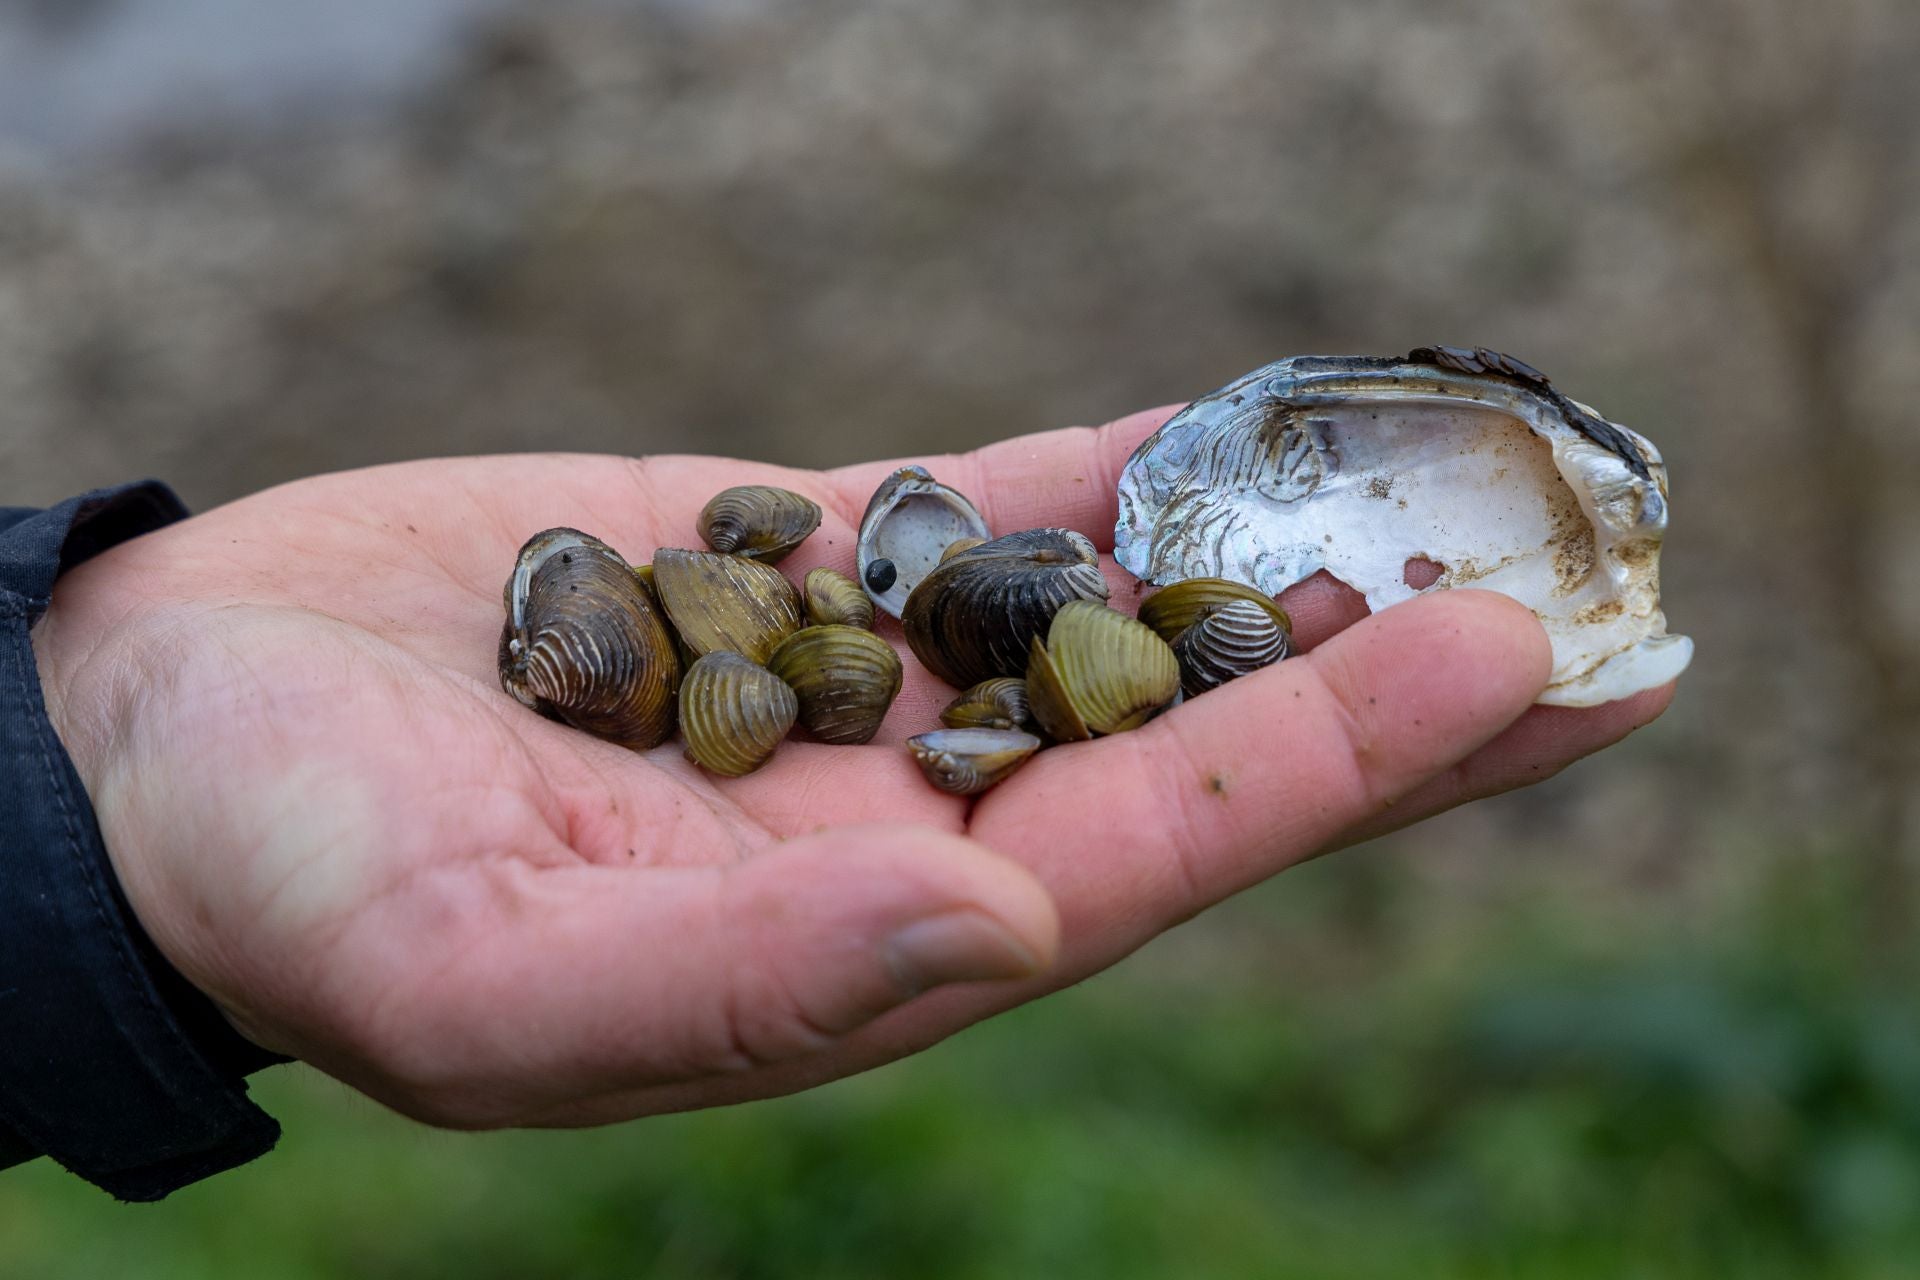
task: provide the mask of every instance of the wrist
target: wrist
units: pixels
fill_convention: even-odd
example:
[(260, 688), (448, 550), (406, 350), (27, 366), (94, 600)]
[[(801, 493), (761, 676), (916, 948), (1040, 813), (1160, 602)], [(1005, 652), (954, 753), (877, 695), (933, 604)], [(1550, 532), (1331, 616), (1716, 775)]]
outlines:
[(159, 485), (142, 485), (91, 494), (43, 512), (8, 512), (0, 530), (0, 856), (0, 1121), (25, 1149), (46, 1154), (124, 1199), (149, 1199), (258, 1154), (272, 1144), (278, 1128), (247, 1101), (242, 1076), (268, 1059), (228, 1029), (211, 1005), (155, 952), (124, 896), (107, 855), (86, 782), (102, 777), (102, 750), (119, 728), (110, 718), (92, 722), (73, 692), (78, 674), (93, 668), (99, 637), (117, 628), (96, 625), (84, 573), (62, 582), (60, 607), (48, 616), (56, 579), (106, 549), (185, 515), (175, 498)]

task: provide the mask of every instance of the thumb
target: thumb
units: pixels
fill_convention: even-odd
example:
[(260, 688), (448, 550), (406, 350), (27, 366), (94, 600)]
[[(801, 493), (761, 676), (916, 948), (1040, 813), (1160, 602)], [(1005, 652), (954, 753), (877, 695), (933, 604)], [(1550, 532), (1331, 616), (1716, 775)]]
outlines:
[[(930, 988), (952, 983), (1032, 977), (1051, 965), (1059, 943), (1058, 917), (1051, 897), (1029, 871), (974, 841), (923, 827), (887, 824), (838, 829), (793, 840), (732, 869), (716, 904), (719, 919), (702, 936), (718, 944), (700, 965), (730, 1012), (726, 1067), (759, 1065), (817, 1049)], [(697, 1055), (714, 1047), (711, 1031), (689, 1046)]]
[(1053, 900), (1030, 872), (972, 840), (917, 825), (887, 824), (832, 829), (782, 842), (728, 866), (646, 868), (577, 866), (544, 871), (488, 944), (468, 954), (455, 977), (404, 999), (413, 1043), (426, 1051), (394, 1105), (425, 1120), (467, 1128), (523, 1122), (554, 1106), (584, 1103), (592, 1097), (747, 1069), (812, 1053), (933, 986), (1030, 977), (1052, 965), (1060, 929)]

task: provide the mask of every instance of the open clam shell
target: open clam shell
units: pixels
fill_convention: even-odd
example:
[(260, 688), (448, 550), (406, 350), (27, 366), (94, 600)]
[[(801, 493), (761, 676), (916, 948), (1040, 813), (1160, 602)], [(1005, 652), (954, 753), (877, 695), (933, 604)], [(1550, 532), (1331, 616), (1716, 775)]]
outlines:
[(808, 571), (801, 588), (807, 621), (813, 625), (845, 625), (872, 630), (875, 618), (875, 607), (871, 600), (855, 581), (832, 569), (821, 567)]
[(989, 678), (1024, 674), (1030, 640), (1045, 633), (1061, 607), (1072, 601), (1106, 601), (1109, 592), (1092, 543), (1078, 532), (1062, 529), (1035, 529), (1009, 534), (954, 555), (934, 568), (913, 591), (901, 616), (909, 647), (932, 674), (960, 689)]
[(951, 729), (969, 728), (1024, 729), (1032, 720), (1024, 678), (999, 677), (984, 681), (969, 688), (946, 706), (939, 715), (943, 725)]
[(1057, 742), (1070, 742), (1132, 729), (1173, 702), (1181, 690), (1179, 665), (1170, 647), (1146, 625), (1102, 605), (1084, 601), (1067, 604), (1055, 616), (1044, 643), (1037, 636), (1031, 642), (1026, 691), (1035, 721)]
[(698, 659), (687, 671), (680, 692), (681, 728), (688, 758), (709, 771), (729, 778), (753, 772), (766, 762), (794, 724), (800, 707), (794, 690), (770, 671), (731, 651), (717, 650)]
[(800, 722), (821, 741), (837, 744), (862, 744), (872, 740), (903, 683), (903, 664), (892, 646), (870, 631), (843, 625), (806, 627), (784, 640), (768, 660), (768, 669), (792, 688), (798, 697)]
[(1040, 739), (1022, 731), (980, 728), (951, 728), (918, 735), (908, 740), (907, 745), (928, 780), (939, 789), (957, 795), (977, 795), (1003, 780), (1041, 748)]
[(506, 620), (499, 649), (499, 672), (503, 689), (522, 704), (587, 732), (639, 750), (657, 745), (671, 734), (682, 667), (671, 635), (646, 589), (616, 552), (599, 540), (576, 530), (556, 527), (536, 535), (522, 548), (505, 589)]
[(1418, 594), (1405, 573), (1408, 560), (1430, 560), (1439, 573), (1428, 591), (1468, 585), (1505, 592), (1534, 609), (1553, 640), (1554, 669), (1542, 702), (1585, 707), (1670, 681), (1691, 661), (1691, 641), (1668, 634), (1660, 604), (1658, 562), (1668, 514), (1666, 470), (1653, 444), (1567, 397), (1530, 366), (1490, 350), (1435, 347), (1398, 357), (1293, 357), (1265, 367), (1189, 405), (1140, 446), (1121, 475), (1115, 558), (1134, 575), (1160, 584), (1210, 575), (1245, 581), (1271, 597), (1322, 569), (1363, 593), (1375, 611)]
[(978, 510), (960, 493), (936, 481), (924, 467), (906, 466), (893, 473), (877, 488), (862, 518), (857, 545), (857, 578), (866, 586), (878, 609), (899, 618), (911, 592), (939, 562), (943, 552), (961, 538), (990, 538), (990, 530)]
[(722, 650), (740, 653), (756, 663), (764, 663), (779, 643), (803, 625), (800, 596), (783, 575), (771, 566), (737, 556), (680, 549), (660, 549), (653, 560), (653, 585), (681, 640), (695, 657)]
[(716, 551), (774, 563), (794, 549), (819, 527), (823, 515), (820, 506), (799, 494), (776, 486), (750, 485), (731, 487), (712, 497), (698, 516), (697, 526), (702, 539)]

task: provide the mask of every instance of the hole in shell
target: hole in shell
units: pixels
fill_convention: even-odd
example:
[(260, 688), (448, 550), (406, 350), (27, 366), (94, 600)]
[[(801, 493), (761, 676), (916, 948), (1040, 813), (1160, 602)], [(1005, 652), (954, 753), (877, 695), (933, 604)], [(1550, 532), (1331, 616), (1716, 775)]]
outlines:
[(1446, 571), (1446, 565), (1423, 555), (1410, 558), (1405, 562), (1403, 570), (1403, 580), (1408, 587), (1416, 591), (1422, 591), (1433, 585)]

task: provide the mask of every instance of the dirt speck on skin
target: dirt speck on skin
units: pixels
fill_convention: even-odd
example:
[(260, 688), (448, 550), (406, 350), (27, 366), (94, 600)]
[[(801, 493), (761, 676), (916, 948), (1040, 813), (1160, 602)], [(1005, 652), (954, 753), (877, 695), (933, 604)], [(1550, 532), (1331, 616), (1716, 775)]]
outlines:
[(1214, 794), (1224, 796), (1228, 789), (1228, 781), (1224, 774), (1215, 773), (1209, 776), (1208, 781), (1209, 790)]

